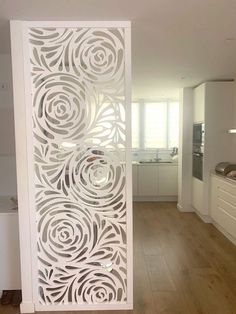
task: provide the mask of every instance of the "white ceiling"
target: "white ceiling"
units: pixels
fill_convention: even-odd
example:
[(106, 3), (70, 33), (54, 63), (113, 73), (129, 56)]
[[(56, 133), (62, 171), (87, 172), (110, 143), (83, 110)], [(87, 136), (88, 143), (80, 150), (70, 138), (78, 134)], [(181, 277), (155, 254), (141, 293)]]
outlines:
[(132, 24), (132, 50), (133, 94), (134, 98), (150, 98), (154, 99), (158, 97), (176, 96), (180, 87), (196, 85), (205, 80), (218, 79), (229, 79), (234, 77), (236, 73), (236, 0), (230, 0), (100, 0), (0, 0), (0, 53), (10, 53), (9, 19), (34, 20), (130, 20)]

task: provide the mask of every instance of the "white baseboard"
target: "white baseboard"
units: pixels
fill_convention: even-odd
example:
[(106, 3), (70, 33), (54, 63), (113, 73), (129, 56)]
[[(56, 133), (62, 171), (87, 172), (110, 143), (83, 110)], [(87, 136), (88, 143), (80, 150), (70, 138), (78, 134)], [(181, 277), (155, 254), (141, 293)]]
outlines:
[(133, 201), (136, 202), (176, 202), (177, 200), (177, 196), (133, 196)]
[(208, 223), (212, 223), (212, 218), (208, 215), (204, 215), (194, 208), (195, 213), (200, 217), (203, 222)]
[(20, 305), (20, 312), (23, 313), (34, 313), (35, 311), (34, 303), (28, 302), (24, 302), (23, 304), (23, 301)]
[(235, 246), (236, 244), (236, 239), (232, 236), (222, 227), (217, 223), (214, 221), (212, 221), (213, 225), (222, 233), (223, 233), (225, 237), (231, 241)]
[(177, 209), (181, 212), (194, 212), (193, 208), (190, 206), (189, 208), (185, 208), (181, 205), (178, 203), (177, 204)]

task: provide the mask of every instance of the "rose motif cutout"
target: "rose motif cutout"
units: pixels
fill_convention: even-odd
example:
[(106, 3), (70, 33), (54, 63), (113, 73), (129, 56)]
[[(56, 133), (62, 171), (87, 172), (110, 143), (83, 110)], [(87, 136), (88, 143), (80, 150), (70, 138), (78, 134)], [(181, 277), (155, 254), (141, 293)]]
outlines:
[(122, 37), (122, 30), (113, 30), (115, 31), (104, 29), (89, 29), (82, 35), (78, 35), (74, 42), (75, 49), (73, 49), (72, 57), (72, 61), (71, 63), (75, 65), (76, 72), (84, 77), (89, 82), (101, 84), (112, 84), (114, 88), (114, 82), (119, 82), (123, 76), (124, 66), (124, 45)]
[[(89, 304), (103, 303), (107, 303), (117, 301), (125, 302), (126, 298), (126, 290), (124, 285), (121, 281), (116, 271), (112, 271), (108, 274), (106, 271), (100, 270), (89, 270), (83, 275), (74, 283), (73, 287), (72, 294), (77, 302), (80, 300), (84, 303), (85, 302)], [(76, 285), (79, 281), (79, 288), (76, 287)]]
[(67, 178), (70, 189), (70, 194), (84, 204), (97, 209), (106, 210), (109, 206), (109, 210), (119, 204), (124, 204), (125, 200), (125, 174), (124, 165), (122, 165), (119, 159), (113, 154), (99, 148), (91, 148), (85, 152), (77, 154), (74, 153), (67, 166), (68, 170)]
[(60, 143), (64, 141), (75, 141), (79, 142), (86, 134), (87, 120), (89, 120), (88, 114), (89, 106), (86, 97), (85, 90), (81, 83), (74, 76), (67, 74), (57, 74), (46, 76), (38, 87), (35, 93), (33, 102), (34, 108), (34, 130), (37, 136), (41, 138), (41, 141), (46, 142)]
[(69, 202), (58, 202), (56, 203), (48, 204), (42, 207), (38, 213), (39, 218), (38, 225), (38, 245), (41, 252), (46, 258), (56, 263), (62, 260), (66, 263), (72, 262), (77, 263), (81, 262), (88, 258), (92, 247), (92, 239), (94, 235), (93, 230), (93, 224), (90, 216), (82, 209), (79, 206)]

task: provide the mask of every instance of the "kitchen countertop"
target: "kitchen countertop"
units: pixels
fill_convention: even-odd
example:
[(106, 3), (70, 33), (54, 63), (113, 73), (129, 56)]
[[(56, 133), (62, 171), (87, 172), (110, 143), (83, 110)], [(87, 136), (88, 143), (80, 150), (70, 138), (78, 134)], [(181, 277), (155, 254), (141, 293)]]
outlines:
[(211, 174), (212, 175), (225, 181), (229, 183), (235, 184), (236, 186), (236, 180), (230, 178), (222, 175), (218, 173), (217, 173), (214, 171), (212, 171)]
[(172, 161), (171, 162), (169, 161), (153, 162), (144, 162), (132, 161), (132, 165), (140, 165), (140, 166), (144, 165), (147, 166), (145, 165), (150, 166), (154, 165), (157, 166), (155, 165), (162, 166), (168, 166), (166, 165), (173, 166), (177, 166), (178, 164), (178, 162)]

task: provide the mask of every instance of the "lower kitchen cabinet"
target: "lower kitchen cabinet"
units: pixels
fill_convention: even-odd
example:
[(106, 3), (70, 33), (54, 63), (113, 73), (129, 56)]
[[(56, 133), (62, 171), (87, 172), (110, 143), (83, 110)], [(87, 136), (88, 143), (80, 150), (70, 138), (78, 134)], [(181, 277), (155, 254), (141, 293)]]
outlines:
[(138, 168), (138, 195), (141, 196), (153, 196), (158, 194), (158, 177), (157, 179), (158, 173), (158, 166), (154, 165), (139, 165)]
[(207, 213), (204, 209), (203, 203), (204, 191), (204, 186), (203, 181), (200, 180), (194, 177), (192, 177), (192, 205), (195, 210), (201, 215), (206, 215)]
[(134, 164), (132, 167), (132, 182), (133, 192), (133, 196), (137, 196), (138, 194), (138, 165)]
[(222, 232), (236, 245), (236, 182), (228, 180), (229, 179), (222, 178), (216, 175), (211, 175), (211, 200), (210, 207), (211, 217), (216, 227)]
[(163, 165), (158, 167), (158, 194), (162, 196), (170, 196), (177, 195), (178, 193), (178, 167), (176, 166)]
[(176, 164), (163, 163), (154, 165), (150, 164), (143, 164), (133, 165), (133, 192), (134, 200), (155, 201), (174, 201), (177, 199), (178, 189), (178, 165)]

